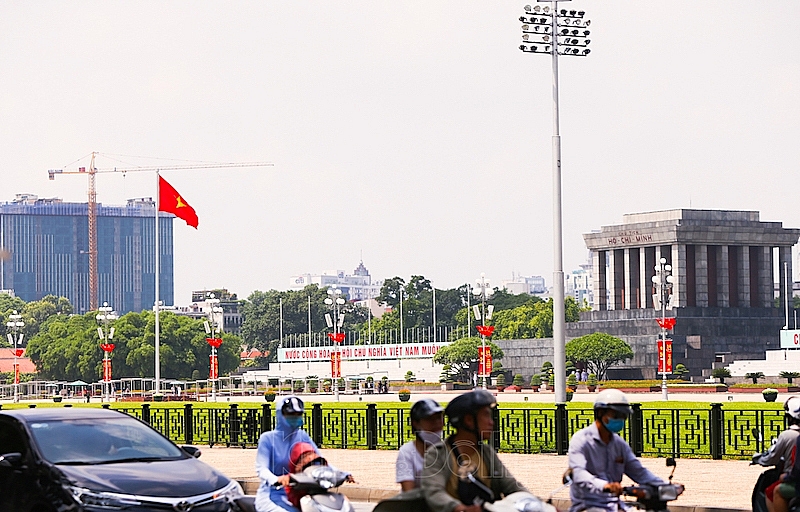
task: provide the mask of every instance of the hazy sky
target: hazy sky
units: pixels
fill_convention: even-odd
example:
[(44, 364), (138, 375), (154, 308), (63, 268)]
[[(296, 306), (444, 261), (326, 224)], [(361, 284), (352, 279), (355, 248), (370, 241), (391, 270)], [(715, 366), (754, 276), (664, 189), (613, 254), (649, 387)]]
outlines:
[[(552, 285), (551, 59), (519, 51), (524, 1), (170, 2), (39, 2), (6, 0), (0, 4), (0, 129), (2, 202), (21, 192), (85, 203), (87, 179), (68, 175), (48, 182), (47, 169), (62, 168), (93, 150), (116, 157), (97, 160), (99, 168), (173, 162), (164, 159), (223, 162), (268, 160), (276, 165), (265, 169), (164, 172), (165, 176), (196, 209), (201, 223), (197, 231), (175, 220), (175, 296), (177, 304), (188, 304), (190, 290), (224, 286), (244, 297), (256, 289), (287, 288), (291, 274), (355, 268), (361, 255), (374, 278), (423, 274), (439, 288), (455, 287), (484, 273), (496, 284), (516, 273), (545, 276)], [(800, 2), (577, 0), (560, 5), (586, 11), (591, 22), (591, 56), (560, 59), (565, 271), (587, 260), (582, 233), (620, 222), (624, 213), (686, 207), (759, 210), (762, 219), (800, 228), (797, 187), (800, 146)], [(155, 195), (155, 179), (148, 174), (98, 176), (98, 202), (121, 205), (128, 198)]]

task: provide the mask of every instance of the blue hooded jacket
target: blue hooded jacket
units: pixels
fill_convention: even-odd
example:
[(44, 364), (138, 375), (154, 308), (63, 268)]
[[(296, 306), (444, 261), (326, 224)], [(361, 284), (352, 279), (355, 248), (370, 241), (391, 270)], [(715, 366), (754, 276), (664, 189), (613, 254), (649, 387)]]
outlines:
[(310, 443), (318, 454), (318, 448), (305, 431), (300, 428), (292, 428), (283, 416), (282, 409), (285, 402), (296, 397), (288, 396), (278, 401), (275, 411), (276, 421), (276, 429), (262, 434), (259, 440), (256, 459), (256, 470), (261, 482), (257, 492), (256, 505), (258, 510), (268, 510), (267, 499), (276, 505), (288, 511), (293, 512), (298, 511), (288, 502), (284, 488), (276, 489), (271, 487), (277, 480), (278, 476), (289, 474), (289, 460), (291, 450), (295, 443), (301, 442)]

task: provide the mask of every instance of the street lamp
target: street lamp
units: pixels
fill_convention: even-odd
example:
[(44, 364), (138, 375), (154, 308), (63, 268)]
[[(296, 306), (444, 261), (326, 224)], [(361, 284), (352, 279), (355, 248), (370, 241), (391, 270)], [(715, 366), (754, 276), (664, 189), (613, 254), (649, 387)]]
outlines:
[(481, 326), (477, 327), (481, 337), (481, 353), (478, 360), (483, 363), (479, 365), (479, 371), (481, 366), (483, 367), (483, 374), (478, 376), (483, 378), (483, 389), (487, 388), (486, 381), (491, 372), (490, 364), (486, 363), (492, 359), (486, 357), (486, 336), (491, 334), (493, 328), (487, 330), (486, 320), (491, 320), (494, 307), (490, 305), (487, 312), (486, 300), (492, 296), (493, 292), (489, 285), (489, 280), (485, 278), (485, 274), (483, 272), (480, 278), (476, 280), (476, 285), (473, 289), (472, 293), (482, 301), (480, 309), (477, 304), (473, 306), (476, 319), (481, 321)]
[(667, 344), (666, 331), (673, 328), (675, 323), (675, 318), (666, 318), (666, 309), (672, 309), (672, 290), (674, 278), (671, 274), (672, 267), (667, 262), (666, 258), (662, 257), (654, 268), (656, 273), (652, 278), (654, 289), (653, 299), (654, 301), (654, 307), (661, 309), (661, 318), (656, 320), (661, 328), (660, 338), (661, 344), (659, 348), (659, 363), (662, 375), (662, 383), (661, 387), (663, 400), (668, 400), (667, 379), (667, 374), (669, 369), (667, 364), (668, 356), (668, 350), (671, 357), (671, 345)]
[(526, 5), (524, 15), (519, 18), (522, 23), (522, 34), (523, 44), (519, 47), (522, 52), (548, 54), (552, 55), (553, 107), (553, 129), (552, 146), (554, 229), (554, 267), (553, 322), (555, 389), (555, 403), (566, 403), (565, 338), (565, 299), (563, 261), (561, 184), (561, 146), (559, 120), (558, 74), (558, 55), (587, 56), (590, 52), (588, 46), (590, 42), (589, 19), (584, 19), (585, 11), (558, 9), (558, 0), (536, 0), (545, 3), (552, 3), (552, 7), (537, 5), (533, 7)]
[(100, 346), (104, 353), (103, 360), (103, 386), (104, 400), (110, 403), (111, 396), (111, 392), (110, 388), (112, 379), (111, 354), (115, 346), (114, 344), (109, 342), (113, 339), (114, 331), (114, 327), (109, 327), (110, 322), (117, 319), (119, 317), (105, 301), (102, 306), (98, 308), (98, 312), (96, 319), (99, 325), (97, 329), (98, 334), (102, 342)]
[(334, 286), (327, 289), (328, 296), (324, 301), (327, 306), (333, 311), (333, 317), (327, 312), (325, 316), (327, 326), (334, 329), (334, 333), (328, 333), (328, 337), (334, 342), (334, 349), (331, 355), (331, 380), (337, 402), (339, 399), (338, 384), (336, 379), (341, 378), (341, 357), (340, 344), (344, 339), (344, 333), (339, 331), (343, 324), (345, 315), (340, 313), (340, 306), (344, 305), (346, 301), (341, 295), (342, 291)]
[(21, 328), (25, 325), (20, 314), (15, 310), (13, 310), (6, 325), (8, 329), (7, 336), (10, 343), (12, 344), (14, 352), (14, 363), (13, 367), (14, 373), (14, 402), (19, 403), (19, 368), (18, 357), (22, 356), (23, 350), (17, 346), (21, 346), (24, 338), (24, 333), (19, 332)]
[(216, 298), (214, 294), (209, 293), (206, 302), (207, 306), (206, 311), (209, 320), (204, 321), (204, 326), (207, 336), (206, 340), (211, 347), (209, 380), (211, 381), (211, 400), (216, 402), (216, 390), (218, 378), (218, 361), (217, 350), (222, 342), (221, 333), (224, 320), (223, 313), (223, 309), (220, 305), (220, 299)]

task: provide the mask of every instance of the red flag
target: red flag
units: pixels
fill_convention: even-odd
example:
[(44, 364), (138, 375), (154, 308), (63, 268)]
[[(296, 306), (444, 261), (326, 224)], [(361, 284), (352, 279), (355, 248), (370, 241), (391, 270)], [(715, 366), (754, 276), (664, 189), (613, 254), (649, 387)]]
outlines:
[(197, 228), (198, 224), (198, 218), (196, 212), (168, 182), (159, 175), (159, 211), (171, 213), (184, 220), (190, 226)]

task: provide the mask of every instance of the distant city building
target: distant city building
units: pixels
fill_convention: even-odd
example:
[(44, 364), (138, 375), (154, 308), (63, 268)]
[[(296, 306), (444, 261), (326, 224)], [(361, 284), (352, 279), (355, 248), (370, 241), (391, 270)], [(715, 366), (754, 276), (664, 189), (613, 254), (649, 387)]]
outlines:
[(501, 282), (501, 287), (510, 293), (515, 294), (543, 295), (548, 293), (548, 291), (544, 277), (540, 276), (532, 276), (528, 277), (519, 275), (512, 274), (512, 280), (505, 280)]
[(188, 306), (180, 306), (174, 309), (175, 313), (199, 319), (208, 319), (213, 303), (208, 299), (215, 298), (220, 300), (219, 305), (223, 310), (223, 332), (238, 335), (240, 334), (242, 322), (242, 317), (240, 311), (240, 302), (235, 293), (231, 293), (226, 289), (215, 289), (211, 290), (192, 291), (192, 304)]
[(383, 281), (373, 281), (367, 269), (361, 261), (358, 266), (354, 271), (352, 275), (346, 275), (344, 270), (339, 270), (334, 274), (302, 274), (291, 277), (289, 287), (296, 290), (301, 289), (308, 285), (315, 284), (321, 288), (326, 287), (335, 286), (341, 290), (352, 301), (359, 301), (377, 297), (380, 293), (380, 291)]
[[(66, 203), (57, 198), (41, 199), (31, 194), (18, 194), (13, 202), (0, 204), (0, 289), (9, 290), (24, 301), (36, 301), (49, 294), (67, 297), (78, 314), (89, 310), (89, 274), (88, 203)], [(155, 260), (154, 247), (155, 205), (151, 198), (131, 199), (125, 206), (97, 205), (98, 297), (100, 303), (106, 302), (120, 313), (152, 309), (155, 301)], [(172, 214), (160, 213), (161, 256), (160, 299), (167, 305), (173, 304), (173, 245)]]
[(573, 297), (580, 306), (585, 305), (592, 306), (594, 299), (593, 295), (592, 264), (590, 263), (580, 265), (580, 268), (572, 271), (566, 278), (567, 280), (566, 287), (568, 295)]

